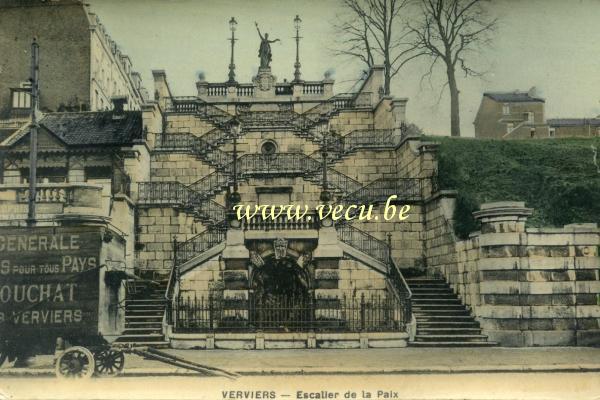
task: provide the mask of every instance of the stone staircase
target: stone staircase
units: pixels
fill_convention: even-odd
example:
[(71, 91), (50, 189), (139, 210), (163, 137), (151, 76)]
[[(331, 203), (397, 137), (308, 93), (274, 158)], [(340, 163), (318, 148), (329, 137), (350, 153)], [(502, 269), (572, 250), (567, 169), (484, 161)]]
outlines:
[(128, 284), (128, 295), (125, 304), (125, 330), (115, 343), (131, 345), (158, 347), (168, 347), (168, 343), (165, 339), (162, 329), (162, 324), (166, 306), (165, 294), (167, 281), (153, 282), (155, 281), (133, 281)]
[(488, 341), (486, 336), (481, 333), (481, 328), (468, 309), (460, 300), (447, 283), (442, 279), (413, 278), (406, 280), (412, 292), (412, 309), (417, 322), (417, 330), (414, 341), (410, 342), (410, 346), (419, 347), (475, 347), (496, 346), (495, 342)]

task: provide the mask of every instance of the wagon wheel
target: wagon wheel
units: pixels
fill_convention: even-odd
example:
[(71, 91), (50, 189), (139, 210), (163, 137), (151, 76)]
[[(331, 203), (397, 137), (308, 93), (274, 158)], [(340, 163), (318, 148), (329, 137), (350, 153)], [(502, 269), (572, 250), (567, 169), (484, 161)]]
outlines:
[(76, 346), (68, 349), (62, 353), (57, 361), (55, 370), (57, 377), (70, 378), (89, 378), (93, 375), (95, 363), (94, 362), (94, 358), (92, 354), (87, 348)]
[(122, 351), (110, 349), (105, 349), (107, 350), (102, 350), (94, 354), (95, 362), (95, 369), (96, 373), (103, 375), (117, 375), (123, 370), (125, 361), (124, 354)]

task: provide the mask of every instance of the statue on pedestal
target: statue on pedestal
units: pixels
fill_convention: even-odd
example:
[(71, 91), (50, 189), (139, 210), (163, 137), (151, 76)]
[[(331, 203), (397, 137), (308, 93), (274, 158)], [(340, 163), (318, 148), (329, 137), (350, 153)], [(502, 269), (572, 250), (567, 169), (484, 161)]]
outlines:
[(270, 69), (270, 63), (272, 59), (272, 55), (271, 48), (270, 44), (281, 40), (280, 39), (270, 40), (268, 33), (265, 33), (263, 37), (256, 21), (255, 23), (261, 42), (259, 49), (258, 55), (260, 59), (260, 69)]

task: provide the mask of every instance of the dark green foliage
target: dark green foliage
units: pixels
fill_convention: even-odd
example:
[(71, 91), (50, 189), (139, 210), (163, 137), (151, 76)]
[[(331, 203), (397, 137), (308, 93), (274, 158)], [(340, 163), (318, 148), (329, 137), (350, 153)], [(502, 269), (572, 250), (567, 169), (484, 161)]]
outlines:
[(600, 138), (580, 139), (515, 140), (511, 141), (439, 137), (426, 138), (440, 143), (438, 152), (439, 170), (439, 184), (441, 189), (453, 189), (458, 191), (455, 229), (458, 236), (464, 238), (478, 227), (471, 213), (479, 208), (481, 203), (497, 201), (524, 201), (527, 206), (535, 209), (534, 213), (528, 220), (528, 226), (561, 226), (569, 223), (600, 222), (600, 174), (594, 162), (593, 146), (600, 150)]

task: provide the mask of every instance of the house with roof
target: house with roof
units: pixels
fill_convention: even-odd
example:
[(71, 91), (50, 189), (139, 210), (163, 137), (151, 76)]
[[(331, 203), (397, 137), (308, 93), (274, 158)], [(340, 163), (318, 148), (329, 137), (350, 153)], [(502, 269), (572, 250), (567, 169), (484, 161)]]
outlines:
[(593, 118), (564, 118), (548, 119), (547, 121), (550, 137), (600, 137), (600, 116)]
[[(113, 98), (113, 109), (109, 111), (61, 112), (44, 114), (39, 120), (37, 132), (36, 226), (102, 226), (119, 233), (125, 243), (127, 265), (133, 266), (135, 209), (133, 200), (136, 193), (137, 181), (149, 180), (149, 154), (146, 137), (147, 130), (160, 125), (160, 119), (154, 121), (155, 106), (149, 105), (143, 110), (124, 110), (125, 97)], [(31, 124), (27, 124), (0, 139), (0, 227), (15, 227), (24, 226), (28, 215)]]
[(480, 138), (505, 139), (519, 139), (548, 137), (548, 129), (545, 119), (544, 113), (545, 99), (536, 96), (533, 90), (526, 92), (522, 91), (504, 92), (485, 92), (474, 122), (475, 130), (475, 137)]

